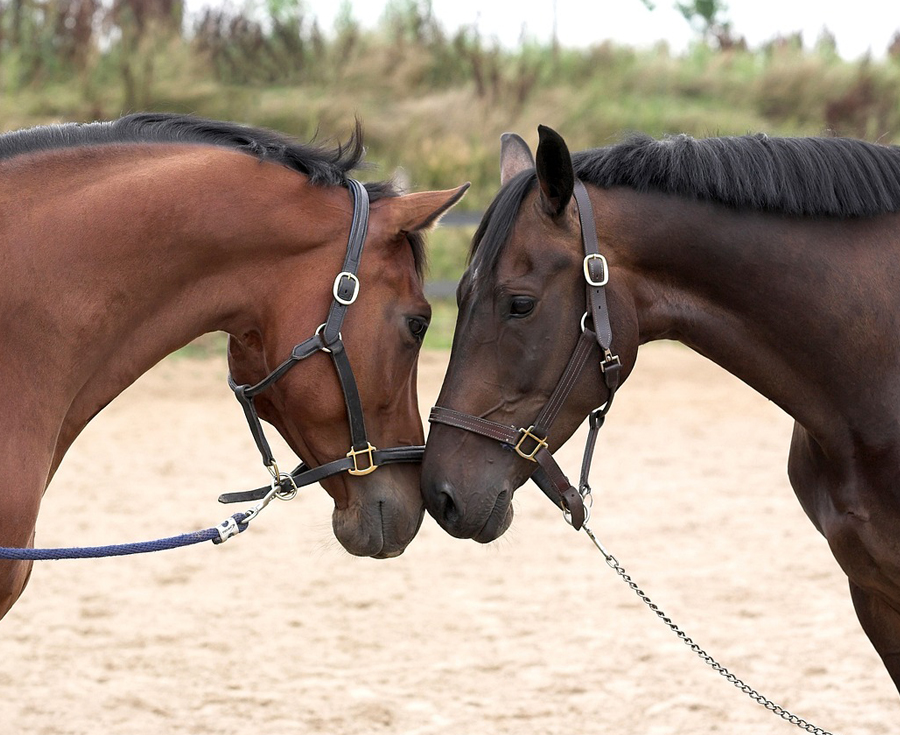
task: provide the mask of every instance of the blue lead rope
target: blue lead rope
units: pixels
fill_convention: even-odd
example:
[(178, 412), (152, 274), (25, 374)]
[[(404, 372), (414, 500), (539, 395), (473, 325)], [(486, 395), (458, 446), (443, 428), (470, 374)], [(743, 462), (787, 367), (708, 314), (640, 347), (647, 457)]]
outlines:
[(249, 522), (256, 514), (253, 510), (234, 514), (217, 526), (196, 532), (150, 541), (106, 546), (40, 549), (0, 547), (0, 559), (27, 560), (49, 560), (93, 558), (139, 554), (178, 548), (211, 540), (215, 544), (220, 544), (229, 538), (245, 531), (249, 526)]

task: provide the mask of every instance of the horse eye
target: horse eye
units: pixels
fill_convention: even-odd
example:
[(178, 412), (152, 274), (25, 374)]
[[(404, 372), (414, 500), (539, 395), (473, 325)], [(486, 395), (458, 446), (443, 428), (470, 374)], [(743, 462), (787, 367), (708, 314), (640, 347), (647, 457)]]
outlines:
[(416, 341), (421, 342), (423, 339), (430, 323), (427, 320), (420, 317), (411, 317), (407, 319), (407, 325), (412, 335)]
[(510, 316), (520, 318), (527, 316), (533, 311), (535, 305), (535, 301), (533, 298), (524, 296), (513, 297), (510, 303), (509, 310)]

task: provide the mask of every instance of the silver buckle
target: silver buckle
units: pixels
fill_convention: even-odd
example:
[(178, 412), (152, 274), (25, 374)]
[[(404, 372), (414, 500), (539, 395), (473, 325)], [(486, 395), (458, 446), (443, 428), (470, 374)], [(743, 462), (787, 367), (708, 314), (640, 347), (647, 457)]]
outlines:
[[(583, 261), (583, 270), (585, 279), (589, 285), (596, 287), (601, 287), (607, 285), (609, 278), (609, 272), (607, 260), (602, 254), (596, 253), (586, 255)], [(589, 268), (589, 260), (599, 260), (603, 268), (603, 274), (600, 281), (594, 281), (591, 276)]]
[[(350, 305), (354, 303), (358, 296), (360, 288), (360, 282), (358, 277), (353, 273), (346, 271), (341, 271), (336, 277), (333, 286), (333, 296), (336, 301), (343, 305)], [(347, 300), (339, 295), (339, 288), (341, 279), (347, 277), (354, 283), (354, 290), (352, 296)]]

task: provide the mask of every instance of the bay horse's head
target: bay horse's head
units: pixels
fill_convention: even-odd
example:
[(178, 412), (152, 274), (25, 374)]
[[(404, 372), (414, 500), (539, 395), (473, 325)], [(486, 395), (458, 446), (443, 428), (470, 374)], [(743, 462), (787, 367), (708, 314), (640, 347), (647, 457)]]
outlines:
[[(312, 468), (338, 460), (349, 466), (320, 481), (334, 501), (333, 527), (336, 538), (351, 554), (384, 558), (399, 555), (416, 534), (424, 515), (419, 462), (378, 466), (376, 449), (421, 445), (425, 439), (417, 404), (416, 369), (418, 352), (432, 313), (422, 291), (423, 233), (460, 199), (468, 185), (449, 191), (398, 195), (387, 183), (364, 187), (350, 180), (350, 186), (306, 186), (285, 228), (294, 231), (314, 244), (281, 264), (271, 278), (271, 288), (255, 321), (229, 336), (228, 356), (234, 384), (257, 387), (305, 341), (314, 345), (306, 357), (252, 397), (258, 416), (275, 426), (292, 449)], [(351, 269), (352, 245), (355, 240), (365, 244)]]
[[(494, 422), (495, 433), (531, 426), (557, 385), (581, 336), (586, 308), (585, 258), (578, 208), (573, 198), (576, 181), (571, 155), (561, 136), (542, 125), (535, 162), (526, 143), (516, 135), (504, 134), (501, 155), (501, 190), (488, 209), (474, 237), (469, 265), (457, 289), (459, 312), (448, 371), (437, 404), (443, 408)], [(512, 522), (512, 494), (536, 471), (536, 463), (513, 449), (514, 441), (498, 440), (442, 422), (432, 424), (422, 465), (423, 492), (427, 508), (443, 528), (455, 536), (486, 543), (500, 536)], [(608, 391), (599, 374), (600, 350), (594, 343), (586, 366), (559, 413), (547, 438), (550, 452), (558, 448), (592, 410), (607, 401)], [(607, 254), (609, 280), (607, 291), (614, 346), (623, 363), (622, 377), (631, 369), (637, 349), (637, 327), (622, 291), (625, 278), (617, 264), (614, 244), (600, 227), (600, 249)], [(526, 455), (535, 451), (534, 438), (527, 437)], [(596, 208), (602, 224), (604, 209)]]

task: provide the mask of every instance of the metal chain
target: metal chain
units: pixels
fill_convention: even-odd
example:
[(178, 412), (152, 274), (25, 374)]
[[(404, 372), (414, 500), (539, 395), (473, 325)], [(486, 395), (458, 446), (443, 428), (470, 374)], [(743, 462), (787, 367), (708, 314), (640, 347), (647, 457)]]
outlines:
[(828, 731), (814, 725), (794, 714), (768, 699), (730, 672), (707, 653), (688, 636), (646, 595), (614, 557), (595, 536), (588, 526), (584, 524), (582, 528), (605, 558), (607, 565), (617, 573), (635, 593), (678, 637), (687, 646), (715, 671), (756, 702), (788, 722), (814, 735), (833, 735)]

